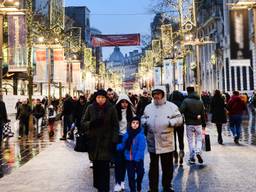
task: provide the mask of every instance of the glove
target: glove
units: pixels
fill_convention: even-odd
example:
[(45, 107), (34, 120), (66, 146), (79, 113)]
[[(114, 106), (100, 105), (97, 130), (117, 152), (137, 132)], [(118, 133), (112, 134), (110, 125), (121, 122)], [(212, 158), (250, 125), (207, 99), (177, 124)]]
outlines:
[(148, 128), (148, 124), (144, 123), (143, 125), (144, 131), (145, 136), (147, 136)]

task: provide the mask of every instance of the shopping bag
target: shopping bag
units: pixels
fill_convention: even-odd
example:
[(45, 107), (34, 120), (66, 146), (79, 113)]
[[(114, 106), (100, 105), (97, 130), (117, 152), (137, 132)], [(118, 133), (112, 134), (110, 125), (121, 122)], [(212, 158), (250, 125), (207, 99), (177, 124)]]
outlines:
[(211, 151), (211, 150), (210, 135), (208, 134), (204, 131), (203, 130), (202, 137), (202, 150), (207, 151)]
[(87, 144), (88, 140), (86, 134), (79, 134), (79, 133), (75, 135), (76, 139), (74, 150), (78, 152), (88, 152), (88, 142)]
[(7, 138), (12, 137), (14, 136), (14, 132), (12, 132), (11, 127), (9, 122), (8, 122), (4, 124), (3, 129), (3, 138)]
[(209, 134), (205, 134), (205, 151), (211, 151), (211, 146), (210, 139), (210, 135)]

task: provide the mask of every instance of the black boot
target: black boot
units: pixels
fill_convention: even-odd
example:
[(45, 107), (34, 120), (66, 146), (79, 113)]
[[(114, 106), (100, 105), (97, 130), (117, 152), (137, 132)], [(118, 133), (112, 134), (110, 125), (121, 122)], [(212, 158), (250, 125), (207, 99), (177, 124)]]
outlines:
[(223, 144), (223, 140), (221, 135), (218, 135), (218, 143), (222, 145)]
[(180, 158), (179, 162), (181, 166), (183, 164), (183, 160), (184, 156), (185, 155), (183, 150), (182, 149), (179, 153), (179, 160)]
[(176, 164), (178, 164), (178, 152), (176, 151), (173, 152), (174, 162)]
[(216, 124), (217, 128), (218, 138), (218, 142), (219, 144), (223, 144), (222, 133), (222, 124)]

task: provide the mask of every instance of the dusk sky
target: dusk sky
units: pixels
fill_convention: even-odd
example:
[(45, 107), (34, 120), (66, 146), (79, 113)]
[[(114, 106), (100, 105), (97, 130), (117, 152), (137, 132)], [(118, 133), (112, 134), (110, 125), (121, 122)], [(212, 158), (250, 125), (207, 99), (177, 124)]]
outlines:
[[(150, 35), (150, 23), (152, 22), (154, 14), (151, 11), (152, 7), (151, 6), (152, 0), (65, 0), (65, 6), (87, 6), (91, 12), (90, 18), (91, 26), (100, 30), (104, 34), (116, 34), (139, 33), (142, 35)], [(103, 48), (103, 55), (104, 59), (108, 58), (113, 50), (113, 46), (109, 48)], [(136, 46), (129, 47), (120, 47), (123, 54), (135, 49), (140, 48)]]

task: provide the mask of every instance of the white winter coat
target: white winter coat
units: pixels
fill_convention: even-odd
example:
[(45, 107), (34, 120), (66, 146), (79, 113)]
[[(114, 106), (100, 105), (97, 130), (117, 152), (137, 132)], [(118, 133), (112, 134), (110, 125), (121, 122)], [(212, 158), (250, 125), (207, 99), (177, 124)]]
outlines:
[(159, 154), (171, 152), (175, 150), (174, 139), (174, 126), (178, 126), (182, 125), (183, 121), (182, 115), (179, 111), (178, 107), (173, 103), (168, 101), (167, 102), (165, 98), (163, 98), (164, 100), (163, 104), (157, 106), (154, 102), (146, 106), (144, 113), (141, 120), (142, 121), (142, 125), (145, 124), (147, 125), (147, 141), (148, 151), (151, 153)]

